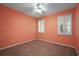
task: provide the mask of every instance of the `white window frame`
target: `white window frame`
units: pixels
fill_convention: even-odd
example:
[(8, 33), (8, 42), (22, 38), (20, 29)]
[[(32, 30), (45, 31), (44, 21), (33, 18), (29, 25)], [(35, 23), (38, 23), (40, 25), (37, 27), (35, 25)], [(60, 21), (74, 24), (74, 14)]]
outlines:
[[(72, 35), (72, 14), (68, 14), (63, 16), (58, 16), (57, 21), (58, 21), (57, 24), (58, 27), (57, 30), (58, 28), (57, 32), (58, 34), (65, 35)], [(69, 26), (70, 30), (67, 29)], [(69, 24), (68, 22), (69, 20)], [(69, 32), (68, 33), (68, 31), (69, 31)]]
[(38, 32), (40, 33), (44, 33), (45, 31), (45, 20), (43, 18), (42, 20), (38, 20)]

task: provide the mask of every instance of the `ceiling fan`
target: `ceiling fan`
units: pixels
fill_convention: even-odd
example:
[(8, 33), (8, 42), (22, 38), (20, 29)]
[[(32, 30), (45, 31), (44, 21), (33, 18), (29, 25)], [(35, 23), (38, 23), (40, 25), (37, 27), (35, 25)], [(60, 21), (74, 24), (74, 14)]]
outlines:
[(45, 9), (43, 5), (40, 3), (36, 3), (38, 4), (34, 4), (35, 9), (34, 7), (34, 9), (37, 13), (44, 14), (45, 13)]

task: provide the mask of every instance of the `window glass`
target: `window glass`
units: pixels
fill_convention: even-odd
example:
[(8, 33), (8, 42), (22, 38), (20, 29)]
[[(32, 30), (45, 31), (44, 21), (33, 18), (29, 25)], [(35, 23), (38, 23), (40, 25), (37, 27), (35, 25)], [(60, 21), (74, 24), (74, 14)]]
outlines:
[(72, 35), (72, 14), (67, 14), (69, 15), (62, 16), (58, 16), (58, 34), (68, 35)]
[(38, 20), (38, 32), (43, 33), (44, 33), (45, 27), (44, 28), (45, 21), (43, 20)]

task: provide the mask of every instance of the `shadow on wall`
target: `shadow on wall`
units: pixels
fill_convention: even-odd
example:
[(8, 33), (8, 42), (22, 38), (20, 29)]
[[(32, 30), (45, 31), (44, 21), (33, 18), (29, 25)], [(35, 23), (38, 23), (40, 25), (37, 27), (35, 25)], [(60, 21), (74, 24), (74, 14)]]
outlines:
[(75, 32), (76, 36), (77, 41), (76, 39), (77, 44), (76, 45), (76, 49), (79, 56), (79, 3), (77, 4), (76, 5), (76, 14), (75, 12), (76, 20), (76, 27), (75, 25), (76, 29), (76, 34)]

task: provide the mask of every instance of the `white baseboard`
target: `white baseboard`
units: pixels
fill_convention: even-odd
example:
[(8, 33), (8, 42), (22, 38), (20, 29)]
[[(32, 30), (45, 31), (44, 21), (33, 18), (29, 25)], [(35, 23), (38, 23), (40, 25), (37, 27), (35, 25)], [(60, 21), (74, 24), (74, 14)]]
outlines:
[[(33, 39), (31, 40), (30, 40), (22, 42), (15, 44), (11, 45), (1, 48), (0, 49), (1, 50), (13, 47), (21, 44), (26, 43), (37, 39)], [(65, 46), (68, 47), (74, 48), (76, 47), (65, 44), (52, 41), (47, 40), (39, 39), (40, 40), (52, 43)], [(79, 53), (78, 54), (79, 56)]]
[(69, 45), (61, 43), (55, 42), (56, 41), (51, 41), (47, 40), (39, 39), (40, 40), (52, 43), (64, 46), (74, 48), (76, 47)]
[(1, 50), (13, 47), (21, 44), (26, 43), (37, 39), (33, 39), (31, 40), (30, 40), (18, 43), (14, 44), (1, 48), (0, 49)]

